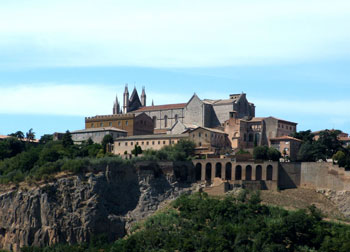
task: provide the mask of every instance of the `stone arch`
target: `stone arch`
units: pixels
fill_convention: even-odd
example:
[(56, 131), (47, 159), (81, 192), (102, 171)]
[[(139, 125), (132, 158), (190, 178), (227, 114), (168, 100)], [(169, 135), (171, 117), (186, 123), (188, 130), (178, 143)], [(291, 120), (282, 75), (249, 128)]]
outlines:
[(201, 163), (197, 163), (195, 167), (195, 177), (196, 181), (200, 181), (201, 180), (202, 170), (202, 165)]
[(212, 175), (212, 167), (211, 163), (207, 163), (206, 166), (205, 175), (205, 179), (210, 181), (212, 178), (211, 173)]
[(250, 181), (252, 178), (252, 166), (251, 165), (247, 165), (246, 168), (246, 176), (245, 180), (246, 180)]
[(256, 168), (256, 176), (255, 177), (257, 181), (262, 180), (262, 166), (261, 165), (257, 165)]
[(226, 163), (225, 168), (225, 179), (228, 180), (232, 180), (232, 164), (233, 163), (230, 162)]
[(239, 165), (237, 165), (235, 171), (235, 180), (242, 180), (242, 167)]
[(222, 165), (219, 161), (217, 164), (216, 162), (215, 173), (215, 177), (217, 177), (221, 178), (222, 170)]
[(268, 165), (266, 171), (266, 180), (273, 180), (273, 169), (272, 165)]

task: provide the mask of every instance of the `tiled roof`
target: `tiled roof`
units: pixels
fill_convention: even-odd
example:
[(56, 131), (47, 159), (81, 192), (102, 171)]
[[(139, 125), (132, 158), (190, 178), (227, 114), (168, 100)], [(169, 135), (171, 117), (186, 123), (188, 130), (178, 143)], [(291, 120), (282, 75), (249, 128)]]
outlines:
[(187, 138), (188, 136), (188, 134), (155, 134), (151, 135), (139, 135), (124, 137), (120, 137), (115, 140), (116, 141), (127, 141), (132, 140), (136, 141), (145, 140), (151, 140), (166, 139), (183, 138)]
[(195, 131), (199, 129), (204, 129), (211, 132), (223, 134), (228, 134), (223, 131), (217, 129), (204, 127), (198, 126), (198, 127), (192, 130), (193, 131)]
[(339, 141), (350, 141), (350, 137), (339, 137), (339, 139), (338, 137)]
[(94, 132), (109, 131), (124, 132), (126, 133), (127, 131), (117, 128), (113, 127), (100, 127), (98, 128), (91, 128), (80, 130), (73, 131), (71, 132), (72, 134), (77, 133), (81, 133)]
[(164, 105), (150, 106), (143, 107), (133, 112), (139, 112), (154, 111), (161, 110), (178, 109), (183, 109), (188, 104), (186, 103), (182, 103), (178, 104), (168, 104)]
[(272, 138), (269, 140), (278, 140), (276, 141), (281, 140), (293, 140), (295, 141), (302, 142), (302, 140), (289, 136), (282, 136), (280, 137)]

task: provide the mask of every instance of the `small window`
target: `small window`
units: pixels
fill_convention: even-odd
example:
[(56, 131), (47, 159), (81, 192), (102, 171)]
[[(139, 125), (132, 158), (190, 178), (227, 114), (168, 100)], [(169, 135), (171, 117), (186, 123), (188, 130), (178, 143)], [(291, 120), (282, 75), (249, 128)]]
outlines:
[(146, 145), (149, 145), (149, 142), (147, 140)]
[(100, 123), (100, 127), (103, 127), (103, 123)]
[(175, 122), (179, 121), (178, 120), (178, 116), (179, 115), (175, 114)]
[(142, 145), (144, 145), (144, 142), (142, 142)]
[(133, 145), (133, 142), (131, 142), (131, 145)]
[(122, 144), (119, 142), (118, 145), (119, 146)]
[(118, 126), (121, 126), (121, 121), (118, 121)]
[(205, 137), (207, 138), (208, 137), (206, 132)]
[(164, 146), (166, 143), (166, 141), (163, 141)]
[(160, 141), (158, 141), (158, 146), (160, 143)]
[(164, 119), (164, 127), (167, 127), (168, 123), (168, 121), (167, 123), (168, 118), (165, 114)]
[(109, 126), (111, 127), (112, 126), (112, 122), (109, 122)]
[(199, 146), (202, 146), (202, 144), (203, 143), (199, 142)]
[(201, 133), (199, 133), (198, 136), (201, 137)]
[(92, 122), (91, 127), (94, 128), (94, 123), (93, 124)]
[(128, 121), (125, 121), (125, 125), (128, 126)]
[(155, 141), (152, 141), (152, 145), (155, 145)]
[(125, 146), (128, 146), (128, 144), (129, 143), (125, 142)]

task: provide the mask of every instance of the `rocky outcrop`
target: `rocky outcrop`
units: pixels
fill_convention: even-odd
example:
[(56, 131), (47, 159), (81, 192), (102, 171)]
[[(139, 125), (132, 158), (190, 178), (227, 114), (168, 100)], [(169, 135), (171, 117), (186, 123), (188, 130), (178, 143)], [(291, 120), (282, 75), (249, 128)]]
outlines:
[(350, 191), (338, 191), (327, 189), (317, 189), (316, 191), (323, 194), (336, 205), (339, 210), (346, 218), (350, 218)]
[(114, 240), (125, 235), (131, 223), (142, 219), (155, 212), (164, 201), (175, 198), (183, 192), (189, 189), (189, 184), (178, 182), (175, 172), (165, 172), (155, 164), (150, 164), (126, 167), (111, 164), (96, 172), (92, 172), (75, 176), (64, 177), (43, 185), (24, 189), (19, 188), (0, 195), (0, 247), (8, 250), (19, 251), (21, 247), (30, 245), (39, 246), (51, 245), (57, 243), (79, 243), (88, 241), (94, 235), (104, 233), (108, 235), (110, 240)]

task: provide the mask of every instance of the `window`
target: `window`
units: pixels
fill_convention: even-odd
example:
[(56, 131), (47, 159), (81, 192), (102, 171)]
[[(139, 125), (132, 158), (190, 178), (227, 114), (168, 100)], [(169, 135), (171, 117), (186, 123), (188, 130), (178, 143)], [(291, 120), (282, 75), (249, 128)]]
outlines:
[(91, 123), (91, 127), (94, 128), (94, 123)]
[(128, 126), (128, 121), (125, 121), (125, 125)]
[(163, 141), (164, 146), (166, 143), (166, 141)]
[(207, 137), (207, 132), (205, 135), (206, 139)]
[(158, 146), (160, 143), (160, 141), (158, 141)]
[(178, 120), (178, 116), (179, 115), (175, 114), (175, 122), (179, 121)]
[(140, 143), (136, 142), (136, 146), (137, 145)]
[(149, 145), (149, 142), (147, 140), (146, 145)]
[(164, 117), (164, 127), (167, 127), (168, 123), (167, 122), (168, 118), (166, 114)]
[(128, 144), (129, 143), (125, 142), (125, 146), (128, 146)]
[(201, 137), (201, 133), (199, 133), (198, 136)]
[(202, 144), (203, 143), (199, 142), (199, 146), (202, 146)]
[(118, 122), (118, 126), (121, 126), (121, 122), (119, 120)]
[(119, 146), (122, 144), (119, 142), (118, 145)]
[(109, 126), (111, 127), (112, 126), (112, 122), (109, 122)]
[(131, 142), (131, 145), (133, 145), (133, 142)]
[(152, 145), (156, 144), (155, 143), (155, 141), (152, 141)]
[(152, 117), (153, 121), (154, 127), (156, 127), (157, 117), (155, 116), (153, 116), (153, 119)]
[(142, 142), (142, 145), (144, 145), (144, 142)]
[(103, 123), (100, 123), (100, 127), (103, 127)]

